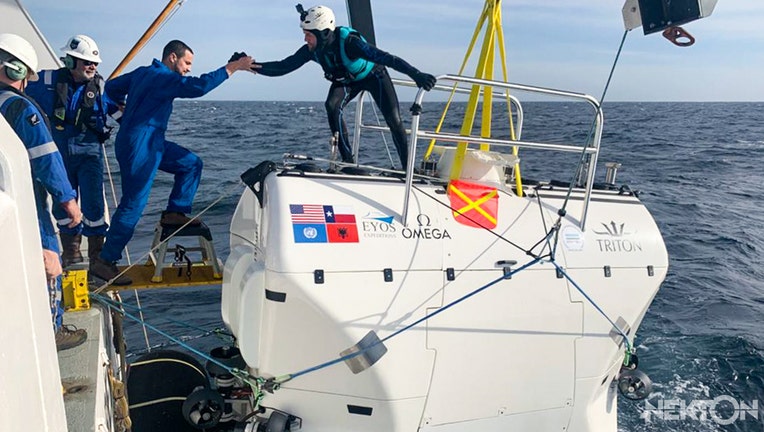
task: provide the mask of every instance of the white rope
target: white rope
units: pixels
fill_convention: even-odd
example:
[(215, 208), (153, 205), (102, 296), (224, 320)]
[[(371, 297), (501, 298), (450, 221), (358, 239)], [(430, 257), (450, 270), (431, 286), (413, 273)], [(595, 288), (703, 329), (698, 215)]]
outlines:
[[(101, 143), (103, 158), (105, 162), (106, 171), (113, 200), (113, 204), (115, 208), (118, 206), (118, 202), (112, 174), (105, 146), (103, 143)], [(133, 291), (136, 300), (136, 304), (139, 309), (140, 316), (142, 324), (144, 319), (138, 292), (135, 288)], [(151, 344), (149, 338), (147, 329), (144, 323), (142, 325), (142, 329), (147, 349), (150, 351)], [(125, 248), (125, 253), (128, 264), (130, 264), (130, 257), (127, 245)]]

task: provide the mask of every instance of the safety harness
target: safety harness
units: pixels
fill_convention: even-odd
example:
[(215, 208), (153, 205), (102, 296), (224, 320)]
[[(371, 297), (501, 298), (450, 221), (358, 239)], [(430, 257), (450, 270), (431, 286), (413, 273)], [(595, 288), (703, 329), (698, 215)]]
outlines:
[[(101, 89), (103, 86), (104, 80), (98, 73), (89, 81), (85, 85), (84, 92), (74, 112), (73, 118), (67, 117), (67, 108), (69, 104), (69, 85), (73, 87), (76, 85), (69, 69), (65, 68), (61, 68), (58, 72), (56, 84), (56, 92), (57, 96), (54, 104), (53, 117), (54, 126), (58, 130), (63, 130), (66, 124), (71, 125), (83, 132), (88, 130), (94, 133), (98, 138), (100, 142), (104, 142), (109, 137), (103, 126), (99, 127), (97, 119), (94, 115), (96, 102), (101, 98)], [(102, 125), (105, 125), (106, 121), (105, 116), (102, 120)]]

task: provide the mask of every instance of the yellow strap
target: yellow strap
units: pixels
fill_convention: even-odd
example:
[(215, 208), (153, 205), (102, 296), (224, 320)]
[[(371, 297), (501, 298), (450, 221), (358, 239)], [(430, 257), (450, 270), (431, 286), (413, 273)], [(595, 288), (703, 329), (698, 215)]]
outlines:
[[(488, 3), (486, 3), (477, 24), (461, 66), (457, 75), (462, 75), (463, 73), (480, 34), (480, 31), (487, 17), (488, 11)], [(445, 107), (442, 114), (435, 131), (437, 133), (441, 131), (447, 113), (456, 92), (457, 85), (456, 82), (453, 86)], [(430, 157), (436, 142), (436, 140), (432, 139), (424, 156), (424, 160), (428, 160)]]
[[(506, 51), (503, 32), (502, 17), (501, 13), (498, 13), (496, 17), (497, 23), (497, 38), (504, 80), (509, 81), (507, 66)], [(512, 110), (512, 105), (508, 89), (505, 93), (510, 130), (510, 139), (514, 141), (518, 139), (516, 135)], [(516, 184), (516, 192), (519, 197), (523, 197), (524, 195), (521, 177), (520, 166), (519, 163), (513, 166)], [(519, 157), (519, 148), (514, 145), (512, 152), (513, 156)]]
[[(479, 78), (485, 78), (487, 69), (493, 70), (492, 64), (488, 64), (488, 59), (493, 57), (488, 54), (493, 50), (493, 18), (490, 23), (485, 33), (475, 76)], [(470, 135), (473, 127), (478, 105), (480, 101), (481, 86), (473, 84), (470, 94), (461, 130), (461, 135)], [(460, 178), (464, 159), (466, 154), (468, 142), (458, 142), (450, 175), (450, 179), (453, 180)], [(490, 16), (493, 17), (492, 9), (486, 6), (486, 17)], [(490, 2), (495, 0), (488, 0)]]
[[(490, 80), (494, 79), (494, 65), (496, 58), (496, 44), (498, 48), (504, 80), (509, 81), (507, 66), (506, 50), (504, 41), (500, 0), (486, 0), (471, 40), (459, 71), (459, 75), (463, 74), (480, 34), (483, 33), (483, 41), (480, 54), (478, 59), (475, 77)], [(491, 138), (493, 89), (489, 86), (482, 88), (478, 85), (473, 85), (469, 97), (460, 133), (464, 136), (471, 135), (482, 90), (483, 100), (481, 126), (481, 137)], [(458, 142), (449, 179), (454, 180), (459, 179), (468, 147), (468, 142)], [(440, 119), (434, 132), (440, 133), (458, 85), (454, 84)], [(517, 140), (516, 136), (510, 97), (508, 89), (505, 93), (508, 115), (511, 140)], [(518, 197), (523, 195), (519, 163), (513, 167)], [(437, 140), (431, 139), (424, 156), (424, 160), (429, 160)], [(480, 144), (480, 150), (485, 151), (490, 150), (490, 146), (486, 144)], [(513, 155), (518, 156), (518, 149), (515, 145), (512, 151)]]

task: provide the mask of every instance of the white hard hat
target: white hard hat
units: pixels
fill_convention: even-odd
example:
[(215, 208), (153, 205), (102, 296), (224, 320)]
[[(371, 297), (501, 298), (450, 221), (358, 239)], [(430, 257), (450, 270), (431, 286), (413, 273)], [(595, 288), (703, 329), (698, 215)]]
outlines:
[(0, 34), (0, 50), (4, 51), (19, 60), (27, 67), (30, 81), (36, 81), (38, 77), (36, 70), (38, 66), (38, 61), (36, 53), (32, 45), (22, 37), (15, 34), (5, 33)]
[(80, 59), (97, 63), (101, 63), (102, 61), (99, 54), (98, 46), (93, 39), (85, 35), (75, 35), (69, 39), (67, 43), (61, 50), (64, 54)]
[(303, 19), (301, 16), (301, 23), (300, 25), (303, 30), (319, 30), (319, 31), (327, 29), (333, 31), (335, 28), (335, 17), (333, 12), (329, 7), (319, 5), (310, 8), (305, 15)]

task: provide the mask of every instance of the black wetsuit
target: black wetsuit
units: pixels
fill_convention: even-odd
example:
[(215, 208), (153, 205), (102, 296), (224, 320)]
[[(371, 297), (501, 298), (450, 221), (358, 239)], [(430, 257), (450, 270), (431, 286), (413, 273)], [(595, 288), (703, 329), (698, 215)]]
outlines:
[[(345, 76), (336, 77), (338, 69), (342, 69), (342, 63), (337, 53), (340, 48), (339, 28), (322, 44), (320, 40), (315, 51), (311, 52), (306, 43), (292, 55), (280, 61), (259, 63), (263, 66), (256, 72), (266, 76), (281, 76), (296, 70), (311, 60), (319, 63), (325, 71), (326, 78), (332, 82), (325, 105), (332, 134), (339, 132), (339, 148), (343, 162), (354, 162), (346, 125), (342, 116), (342, 110), (360, 91), (369, 91), (382, 113), (391, 132), (398, 155), (405, 170), (408, 154), (406, 133), (401, 120), (398, 99), (392, 82), (385, 66), (412, 77), (421, 72), (402, 59), (368, 44), (357, 33), (351, 33), (345, 40), (345, 54), (351, 60), (362, 58), (375, 64), (367, 76), (359, 80), (349, 79)], [(338, 59), (331, 64), (327, 64), (327, 58)]]

